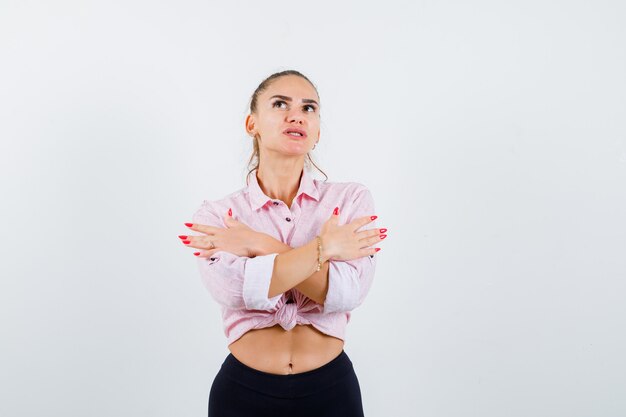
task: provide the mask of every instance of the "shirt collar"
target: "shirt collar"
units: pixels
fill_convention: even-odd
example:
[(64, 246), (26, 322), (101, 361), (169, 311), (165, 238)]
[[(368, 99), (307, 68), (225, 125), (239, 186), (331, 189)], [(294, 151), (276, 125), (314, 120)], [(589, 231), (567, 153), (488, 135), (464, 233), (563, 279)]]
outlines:
[[(248, 184), (246, 188), (248, 193), (252, 209), (256, 211), (273, 199), (264, 194), (258, 183), (258, 180), (256, 174), (257, 170), (256, 169), (249, 174)], [(319, 192), (313, 178), (311, 176), (304, 168), (301, 175), (300, 184), (296, 195), (293, 200), (296, 201), (301, 194), (305, 194), (319, 202)]]

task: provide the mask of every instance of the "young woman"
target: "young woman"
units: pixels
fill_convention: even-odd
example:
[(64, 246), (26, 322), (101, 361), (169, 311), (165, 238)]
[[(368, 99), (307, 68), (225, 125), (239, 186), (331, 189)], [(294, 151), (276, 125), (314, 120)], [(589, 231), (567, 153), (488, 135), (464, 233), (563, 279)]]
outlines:
[(386, 229), (376, 228), (373, 198), (367, 187), (357, 182), (323, 182), (312, 178), (305, 168), (305, 160), (318, 142), (320, 135), (320, 101), (316, 88), (308, 78), (296, 71), (290, 70), (271, 75), (258, 86), (251, 99), (250, 112), (246, 119), (246, 131), (253, 139), (254, 153), (250, 160), (258, 163), (248, 173), (247, 186), (219, 200), (204, 201), (186, 227), (200, 234), (179, 236), (185, 245), (196, 248), (202, 281), (212, 296), (221, 306), (225, 333), (230, 351), (213, 382), (209, 396), (209, 417), (233, 416), (260, 417), (298, 416), (351, 417), (363, 416), (362, 399), (358, 380), (348, 356), (343, 349), (346, 326), (350, 319), (350, 312), (364, 301), (373, 280), (378, 248), (372, 247), (386, 237)]

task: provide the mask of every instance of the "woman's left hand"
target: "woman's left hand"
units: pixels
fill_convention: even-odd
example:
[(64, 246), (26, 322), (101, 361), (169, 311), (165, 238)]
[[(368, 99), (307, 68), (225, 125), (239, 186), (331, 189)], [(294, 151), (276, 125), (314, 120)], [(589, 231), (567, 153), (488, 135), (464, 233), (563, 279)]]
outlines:
[[(250, 257), (254, 256), (252, 249), (253, 242), (257, 239), (259, 233), (237, 220), (226, 214), (224, 221), (227, 227), (223, 228), (212, 226), (193, 223), (189, 229), (205, 234), (197, 236), (179, 236), (183, 243), (190, 247), (200, 249), (198, 257), (209, 257), (218, 251), (224, 251), (232, 253), (238, 256), (246, 256)], [(211, 241), (215, 247), (212, 249)]]

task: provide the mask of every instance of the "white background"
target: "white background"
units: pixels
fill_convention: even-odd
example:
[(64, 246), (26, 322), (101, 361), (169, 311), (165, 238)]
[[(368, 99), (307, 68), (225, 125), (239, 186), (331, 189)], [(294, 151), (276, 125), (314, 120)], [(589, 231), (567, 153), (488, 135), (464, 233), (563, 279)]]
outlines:
[(200, 282), (195, 256), (177, 238), (203, 199), (217, 199), (244, 186), (251, 143), (243, 128), (250, 97), (259, 82), (275, 71), (299, 69), (317, 85), (322, 103), (322, 136), (313, 156), (332, 181), (355, 181), (367, 185), (375, 198), (380, 227), (389, 228), (388, 239), (382, 242), (375, 282), (364, 304), (353, 312), (345, 347), (359, 376), (366, 416), (491, 417), (616, 417), (626, 415), (626, 126), (626, 6), (620, 1), (387, 1), (383, 2), (33, 1), (0, 1), (0, 160), (2, 243), (0, 269), (0, 416), (205, 416), (211, 382), (228, 352), (218, 307)]

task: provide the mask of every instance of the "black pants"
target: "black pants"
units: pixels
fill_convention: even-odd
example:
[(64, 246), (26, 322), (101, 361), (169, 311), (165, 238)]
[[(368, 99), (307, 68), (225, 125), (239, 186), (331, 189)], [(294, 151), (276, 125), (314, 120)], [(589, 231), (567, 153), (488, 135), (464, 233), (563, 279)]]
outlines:
[(323, 366), (306, 372), (282, 375), (268, 373), (249, 367), (238, 360), (230, 353), (225, 359), (211, 386), (208, 405), (208, 417), (314, 417), (364, 417), (359, 383), (348, 355), (343, 350), (338, 356)]

